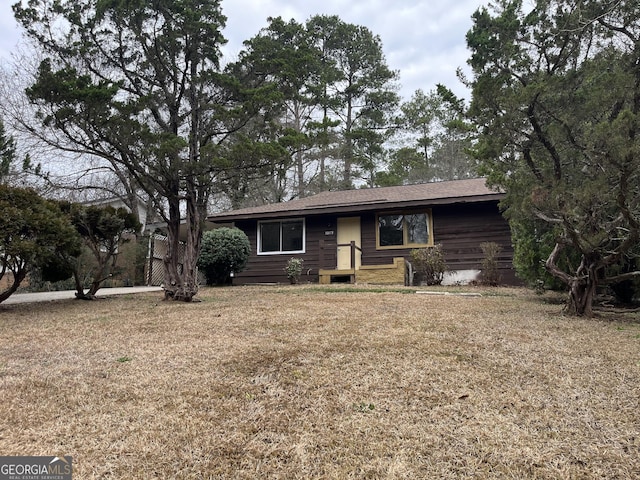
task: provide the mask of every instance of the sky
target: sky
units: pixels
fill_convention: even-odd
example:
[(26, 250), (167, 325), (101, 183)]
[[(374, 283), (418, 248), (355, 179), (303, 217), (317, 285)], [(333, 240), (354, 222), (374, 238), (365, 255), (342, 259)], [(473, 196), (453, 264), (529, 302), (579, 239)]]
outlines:
[[(293, 18), (302, 23), (315, 14), (337, 15), (345, 22), (365, 26), (381, 39), (388, 66), (400, 74), (401, 96), (407, 101), (418, 88), (426, 92), (435, 89), (437, 83), (444, 84), (460, 97), (468, 98), (469, 93), (456, 77), (456, 71), (459, 67), (468, 72), (466, 62), (469, 56), (465, 39), (466, 32), (471, 28), (471, 15), (479, 6), (487, 4), (487, 0), (274, 0), (222, 0), (223, 13), (227, 16), (227, 25), (223, 33), (229, 42), (224, 49), (225, 56), (230, 60), (234, 60), (242, 49), (242, 42), (254, 36), (268, 23), (266, 18), (280, 16), (287, 20)], [(11, 5), (18, 0), (0, 0), (0, 62), (8, 62), (21, 39), (21, 32), (13, 16)]]

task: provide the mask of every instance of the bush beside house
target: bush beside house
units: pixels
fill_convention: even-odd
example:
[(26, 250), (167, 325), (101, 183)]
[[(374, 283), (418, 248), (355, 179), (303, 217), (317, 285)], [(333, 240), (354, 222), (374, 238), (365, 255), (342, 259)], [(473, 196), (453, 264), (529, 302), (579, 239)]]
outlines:
[(230, 283), (232, 273), (241, 272), (246, 266), (251, 250), (250, 242), (246, 234), (239, 229), (224, 227), (205, 232), (202, 239), (202, 246), (198, 261), (198, 266), (203, 271), (208, 285), (222, 285)]

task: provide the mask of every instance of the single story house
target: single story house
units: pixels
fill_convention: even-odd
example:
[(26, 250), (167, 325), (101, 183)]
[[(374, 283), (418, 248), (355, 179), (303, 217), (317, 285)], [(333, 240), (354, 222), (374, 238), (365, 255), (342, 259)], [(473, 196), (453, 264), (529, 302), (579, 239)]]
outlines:
[(301, 282), (325, 283), (340, 282), (382, 284), (407, 284), (407, 262), (412, 249), (442, 244), (448, 269), (445, 283), (464, 283), (476, 278), (480, 271), (483, 255), (480, 245), (484, 242), (497, 242), (502, 248), (499, 265), (503, 284), (517, 283), (512, 263), (513, 253), (509, 225), (501, 214), (498, 204), (505, 194), (488, 189), (483, 178), (403, 186), (326, 192), (292, 201), (211, 214), (207, 220), (219, 225), (234, 226), (244, 231), (250, 239), (252, 252), (245, 270), (234, 275), (234, 284), (288, 282), (284, 269), (288, 260), (293, 257), (305, 260)]

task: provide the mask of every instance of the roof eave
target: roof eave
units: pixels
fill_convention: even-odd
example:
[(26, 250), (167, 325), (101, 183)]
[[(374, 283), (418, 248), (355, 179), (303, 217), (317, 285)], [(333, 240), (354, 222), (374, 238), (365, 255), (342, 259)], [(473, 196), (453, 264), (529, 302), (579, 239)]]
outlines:
[(469, 203), (476, 203), (498, 201), (504, 198), (504, 193), (493, 193), (487, 194), (459, 197), (451, 197), (435, 199), (416, 200), (412, 200), (392, 202), (381, 202), (361, 204), (349, 204), (326, 206), (309, 207), (297, 209), (292, 209), (268, 212), (263, 212), (240, 214), (232, 214), (231, 211), (229, 215), (221, 214), (211, 215), (207, 218), (211, 221), (223, 222), (249, 220), (267, 218), (286, 218), (310, 216), (376, 211), (387, 211), (410, 207), (410, 208)]

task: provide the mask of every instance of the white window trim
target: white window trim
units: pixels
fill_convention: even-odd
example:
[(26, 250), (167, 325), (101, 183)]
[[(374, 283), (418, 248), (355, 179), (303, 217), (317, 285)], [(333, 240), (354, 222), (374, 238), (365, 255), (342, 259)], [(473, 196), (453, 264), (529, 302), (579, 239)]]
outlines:
[[(281, 255), (302, 254), (306, 253), (306, 222), (305, 218), (291, 218), (289, 219), (283, 219), (261, 220), (257, 222), (257, 229), (256, 233), (257, 237), (257, 255), (262, 256), (277, 255)], [(264, 223), (272, 223), (279, 222), (281, 226), (280, 229), (280, 245), (282, 245), (282, 222), (293, 222), (296, 221), (302, 221), (302, 249), (293, 251), (277, 251), (263, 252), (261, 251), (262, 245), (261, 230), (260, 226)]]

